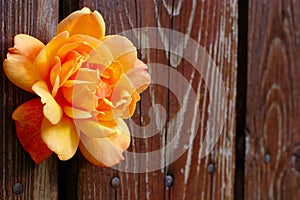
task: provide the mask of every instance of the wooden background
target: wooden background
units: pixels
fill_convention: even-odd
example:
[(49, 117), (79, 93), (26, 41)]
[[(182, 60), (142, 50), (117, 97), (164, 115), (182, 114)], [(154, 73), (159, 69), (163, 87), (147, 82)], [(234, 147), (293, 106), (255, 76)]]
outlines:
[[(178, 160), (163, 169), (152, 172), (138, 174), (121, 172), (113, 169), (104, 169), (90, 165), (79, 152), (69, 161), (61, 162), (54, 156), (37, 166), (22, 148), (17, 139), (11, 116), (14, 109), (21, 103), (33, 97), (10, 83), (0, 67), (1, 87), (0, 99), (1, 103), (0, 119), (2, 124), (0, 135), (0, 199), (205, 199), (300, 199), (300, 108), (300, 96), (300, 2), (296, 0), (248, 0), (209, 0), (205, 1), (195, 0), (110, 0), (64, 0), (58, 1), (38, 0), (9, 0), (0, 2), (1, 26), (1, 63), (5, 59), (8, 47), (13, 46), (13, 36), (21, 32), (35, 36), (46, 44), (55, 34), (57, 23), (71, 12), (86, 6), (93, 10), (97, 9), (104, 17), (107, 27), (107, 34), (115, 34), (127, 30), (144, 27), (155, 27), (172, 29), (183, 33), (199, 42), (215, 62), (221, 72), (227, 96), (224, 130), (217, 144), (208, 156), (199, 160), (199, 149), (207, 128), (207, 114), (210, 100), (207, 85), (199, 74), (195, 73), (191, 65), (182, 60), (176, 70), (189, 80), (200, 97), (200, 101), (195, 103), (198, 107), (201, 116), (200, 125), (191, 148), (186, 151)], [(172, 93), (165, 88), (152, 84), (143, 95), (136, 112), (129, 124), (134, 122), (143, 125), (150, 123), (148, 112), (154, 103), (162, 105), (167, 110), (167, 122), (175, 118), (179, 108), (178, 102)], [(176, 123), (166, 123), (160, 133), (148, 139), (133, 138), (130, 149), (133, 152), (148, 152), (158, 149), (168, 143), (178, 126)], [(173, 67), (165, 52), (153, 49), (139, 51), (139, 56), (145, 63), (159, 63)], [(173, 177), (173, 183), (169, 188), (164, 179), (168, 175)], [(111, 182), (114, 177), (119, 177), (120, 185), (113, 187)]]

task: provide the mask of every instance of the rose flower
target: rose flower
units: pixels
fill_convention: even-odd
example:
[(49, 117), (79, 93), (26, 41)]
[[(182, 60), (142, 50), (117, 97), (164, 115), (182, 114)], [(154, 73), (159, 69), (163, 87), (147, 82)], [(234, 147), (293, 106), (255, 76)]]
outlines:
[(146, 89), (150, 82), (150, 77), (145, 64), (137, 58), (137, 51), (133, 44), (125, 37), (114, 35), (105, 36), (105, 25), (102, 17), (97, 11), (91, 12), (88, 8), (84, 8), (71, 14), (58, 25), (56, 36), (46, 45), (37, 39), (25, 34), (16, 35), (14, 39), (15, 46), (9, 49), (6, 59), (3, 64), (5, 73), (12, 83), (23, 89), (36, 94), (38, 98), (25, 102), (14, 111), (12, 117), (15, 121), (17, 135), (22, 145), (36, 163), (40, 163), (49, 157), (54, 151), (60, 160), (68, 160), (74, 155), (78, 147), (86, 159), (96, 165), (107, 167), (115, 165), (125, 158), (121, 155), (128, 147), (130, 143), (130, 133), (124, 120), (132, 116), (135, 110), (136, 102), (140, 100), (140, 93)]

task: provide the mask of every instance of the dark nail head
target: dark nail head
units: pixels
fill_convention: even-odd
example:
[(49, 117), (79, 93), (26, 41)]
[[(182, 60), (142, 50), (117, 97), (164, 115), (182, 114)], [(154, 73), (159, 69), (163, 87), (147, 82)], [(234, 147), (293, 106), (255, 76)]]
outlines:
[(267, 153), (266, 155), (265, 153), (264, 160), (265, 163), (269, 163), (271, 159), (271, 158), (270, 154)]
[(209, 173), (213, 173), (215, 170), (215, 164), (211, 163), (210, 163), (207, 168), (207, 172)]
[(111, 186), (115, 188), (117, 188), (120, 184), (120, 179), (117, 177), (113, 177), (115, 178), (112, 178), (111, 182)]
[(13, 193), (16, 194), (21, 194), (23, 191), (23, 185), (20, 183), (15, 183), (13, 187)]
[(173, 177), (171, 175), (167, 175), (165, 178), (165, 183), (166, 187), (171, 187), (173, 184)]

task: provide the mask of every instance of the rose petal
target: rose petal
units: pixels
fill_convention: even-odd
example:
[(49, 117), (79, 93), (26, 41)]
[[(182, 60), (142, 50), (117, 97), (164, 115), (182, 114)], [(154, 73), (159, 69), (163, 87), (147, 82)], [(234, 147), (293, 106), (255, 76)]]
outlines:
[(144, 91), (149, 85), (151, 81), (151, 78), (149, 73), (148, 72), (147, 67), (143, 62), (138, 59), (137, 58), (135, 65), (135, 67), (126, 73), (127, 76), (130, 80), (133, 86), (138, 93), (140, 93)]
[(22, 56), (18, 55), (9, 55), (7, 56), (8, 58), (3, 62), (4, 71), (9, 80), (17, 86), (27, 91), (32, 92), (31, 88), (34, 83), (39, 79), (35, 72), (35, 70), (33, 69), (31, 61)]
[(30, 92), (32, 92), (31, 88), (34, 83), (40, 79), (37, 74), (33, 66), (33, 62), (37, 55), (45, 45), (37, 39), (28, 35), (23, 34), (15, 35), (14, 42), (15, 44), (13, 48), (10, 48), (6, 59), (3, 64), (4, 70), (7, 76), (10, 80), (12, 82), (19, 87)]
[(65, 84), (71, 76), (77, 72), (81, 65), (82, 61), (82, 57), (80, 56), (77, 57), (72, 60), (69, 60), (63, 63), (63, 65), (62, 66), (58, 56), (55, 56), (54, 60), (54, 64), (51, 70), (50, 75), (50, 81), (53, 88), (52, 90), (52, 94), (55, 98), (57, 92), (59, 88)]
[(97, 138), (89, 137), (85, 134), (81, 132), (81, 142), (79, 145), (81, 151), (85, 158), (95, 165), (104, 166), (109, 167), (117, 164), (124, 159), (122, 152), (126, 150), (130, 143), (130, 139), (128, 127), (124, 121), (119, 118), (116, 122), (117, 124), (115, 128), (117, 131), (116, 133), (104, 138)]
[(92, 112), (97, 104), (97, 99), (94, 93), (90, 91), (89, 84), (81, 84), (83, 85), (78, 84), (80, 85), (76, 85), (73, 87), (62, 87), (62, 90), (64, 98), (75, 107), (81, 108), (89, 112)]
[(40, 98), (34, 99), (26, 102), (18, 107), (14, 112), (11, 119), (15, 120), (16, 132), (20, 142), (25, 150), (28, 152), (36, 164), (38, 164), (47, 159), (53, 152), (47, 148), (46, 144), (42, 141), (41, 134), (41, 127), (43, 116), (43, 105), (41, 102)]
[(52, 96), (54, 96), (55, 97), (59, 88), (61, 80), (60, 81), (60, 76), (59, 76), (61, 72), (61, 63), (59, 57), (56, 56), (54, 59), (54, 64), (52, 70), (51, 68), (50, 77), (50, 81), (52, 85)]
[[(77, 129), (85, 134), (86, 136), (91, 137), (100, 138), (110, 136), (114, 134), (118, 134), (120, 132), (120, 128), (118, 127), (118, 123), (117, 123), (114, 121), (97, 121), (99, 120), (95, 117), (96, 118), (82, 119), (78, 119), (74, 120), (74, 123)], [(122, 128), (125, 129), (122, 131), (127, 133), (127, 128)], [(124, 126), (122, 123), (123, 122), (119, 122), (121, 128), (121, 125)], [(125, 123), (126, 127), (128, 126)]]
[(69, 39), (68, 41), (71, 42), (77, 42), (86, 43), (92, 47), (95, 48), (98, 44), (99, 46), (100, 40), (97, 39), (88, 35), (78, 34), (74, 35), (72, 35)]
[(133, 87), (132, 83), (131, 82), (128, 78), (127, 76), (123, 76), (116, 85), (113, 91), (111, 96), (112, 108), (113, 116), (116, 117), (120, 117), (124, 119), (128, 118), (132, 116), (135, 110), (136, 104), (136, 102), (140, 100), (140, 97)]
[[(84, 64), (88, 67), (93, 67), (98, 66), (102, 68), (103, 68), (103, 66), (107, 66), (111, 65), (114, 61), (114, 58), (110, 49), (104, 42), (101, 42), (100, 44), (89, 53), (89, 57), (86, 63)], [(104, 69), (107, 67), (104, 67), (103, 71)]]
[[(87, 111), (93, 111), (97, 103), (97, 99), (95, 95), (97, 83), (99, 80), (99, 74), (96, 70), (92, 70), (87, 68), (81, 68), (77, 71), (79, 72), (73, 77), (76, 78), (76, 81), (72, 80), (73, 81), (67, 81), (64, 87), (62, 87), (62, 91), (64, 96), (67, 101), (71, 103), (76, 107), (82, 108)], [(86, 82), (86, 84), (83, 83)], [(74, 84), (73, 86), (71, 85)]]
[(43, 81), (39, 81), (32, 86), (32, 90), (39, 96), (41, 97), (41, 102), (44, 104), (43, 111), (44, 116), (53, 124), (57, 124), (62, 118), (62, 110), (61, 108), (50, 93), (45, 82)]
[(50, 149), (55, 152), (58, 156), (60, 160), (67, 160), (71, 158), (75, 153), (78, 147), (79, 142), (79, 138), (73, 123), (69, 118), (65, 117), (58, 123), (59, 124), (53, 125), (45, 118), (43, 119), (41, 127), (41, 136), (43, 140), (48, 147)]
[[(123, 68), (123, 72), (125, 73), (134, 67), (137, 57), (137, 53), (136, 48), (128, 38), (122, 36), (116, 35), (109, 35), (111, 36), (106, 36), (100, 39), (103, 43), (102, 45), (106, 45), (110, 50), (115, 61), (119, 62), (122, 66)], [(98, 47), (96, 47), (97, 51)]]
[(93, 115), (89, 112), (82, 110), (72, 107), (68, 106), (64, 106), (63, 109), (64, 113), (71, 118), (76, 119), (82, 119), (91, 118), (92, 116)]
[[(131, 117), (134, 113), (136, 107), (136, 103), (140, 100), (140, 97), (138, 93), (137, 92), (133, 92), (131, 95), (131, 96), (124, 97), (120, 96), (121, 99), (116, 103), (118, 104), (117, 106), (113, 106), (109, 109), (105, 109), (106, 105), (100, 105), (98, 109), (99, 110), (101, 111), (98, 116), (98, 120), (109, 121), (114, 119), (115, 118), (119, 117), (123, 119), (126, 119)], [(111, 104), (111, 102), (106, 102), (107, 100), (103, 101), (108, 104), (108, 103)]]
[(68, 39), (68, 43), (64, 44), (59, 50), (57, 53), (57, 57), (58, 56), (63, 60), (69, 60), (65, 57), (68, 56), (70, 52), (77, 52), (80, 56), (80, 53), (84, 52), (85, 55), (87, 55), (95, 48), (88, 43), (89, 42), (83, 41), (76, 41), (72, 42), (69, 40)]
[(58, 26), (57, 30), (57, 34), (58, 34), (64, 31), (67, 31), (71, 34), (69, 35), (82, 34), (91, 36), (95, 38), (100, 38), (104, 36), (105, 32), (105, 25), (104, 21), (102, 17), (98, 11), (91, 12), (88, 8), (83, 8), (83, 9), (72, 13), (62, 21), (60, 23)]
[(31, 36), (24, 34), (19, 34), (14, 37), (14, 47), (10, 49), (10, 53), (12, 53), (24, 56), (25, 57), (31, 61), (35, 61), (34, 60), (38, 54), (45, 45), (39, 40)]
[(36, 58), (33, 64), (35, 68), (35, 69), (42, 79), (45, 80), (50, 72), (52, 66), (54, 62), (54, 58), (56, 55), (58, 51), (66, 42), (69, 37), (69, 33), (67, 32), (62, 32), (51, 40), (39, 53)]
[(111, 65), (103, 69), (105, 70), (101, 71), (101, 78), (104, 79), (105, 82), (112, 86), (114, 86), (119, 80), (122, 75), (123, 71), (122, 70), (122, 65), (118, 62), (112, 62)]

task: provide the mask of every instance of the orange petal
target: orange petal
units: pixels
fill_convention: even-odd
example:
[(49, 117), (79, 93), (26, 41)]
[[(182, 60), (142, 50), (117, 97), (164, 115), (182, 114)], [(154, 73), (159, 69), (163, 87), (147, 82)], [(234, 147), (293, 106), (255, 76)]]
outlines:
[(49, 75), (51, 68), (54, 63), (54, 59), (58, 51), (66, 42), (69, 37), (69, 33), (67, 32), (62, 32), (51, 40), (39, 53), (36, 58), (33, 64), (35, 68), (35, 69), (42, 79), (45, 80), (48, 75)]
[(136, 108), (136, 104), (140, 99), (140, 98), (139, 94), (135, 91), (130, 95), (125, 91), (124, 90), (121, 92), (125, 94), (123, 96), (123, 94), (118, 97), (118, 101), (113, 104), (104, 99), (106, 104), (108, 104), (112, 105), (110, 109), (105, 109), (106, 105), (101, 104), (97, 110), (101, 111), (98, 116), (98, 120), (109, 121), (119, 117), (123, 119), (125, 119), (129, 118), (133, 115)]
[(86, 43), (92, 47), (95, 48), (98, 44), (99, 46), (100, 40), (97, 39), (88, 35), (78, 34), (74, 35), (72, 35), (69, 39), (68, 41), (71, 42), (79, 42)]
[(31, 61), (24, 57), (20, 55), (14, 55), (12, 54), (7, 56), (8, 58), (3, 62), (4, 71), (9, 80), (17, 86), (27, 91), (32, 92), (31, 88), (34, 83), (39, 79), (33, 68)]
[[(91, 111), (94, 109), (96, 102), (97, 104), (97, 99), (95, 95), (97, 83), (99, 79), (99, 74), (96, 70), (92, 70), (87, 68), (81, 68), (75, 76), (76, 80), (72, 80), (66, 81), (65, 85), (62, 88), (63, 94), (66, 100), (71, 103), (76, 107), (85, 108), (83, 109), (87, 111)], [(83, 83), (86, 82), (86, 84)]]
[(14, 47), (9, 51), (12, 52), (12, 53), (21, 55), (32, 61), (33, 61), (44, 46), (44, 44), (39, 40), (31, 36), (24, 34), (19, 34), (14, 37)]
[(60, 76), (59, 76), (61, 72), (61, 62), (58, 56), (57, 55), (54, 59), (54, 64), (51, 70), (50, 75), (50, 82), (52, 86), (52, 95), (55, 97), (59, 88), (61, 80), (60, 81)]
[(148, 73), (147, 69), (148, 69), (146, 65), (141, 61), (138, 58), (135, 64), (135, 67), (126, 73), (136, 91), (139, 93), (143, 92), (149, 85), (151, 80), (150, 74)]
[(68, 43), (64, 44), (59, 50), (57, 53), (57, 57), (58, 56), (63, 60), (69, 60), (65, 58), (70, 55), (68, 54), (73, 51), (78, 53), (76, 54), (80, 55), (83, 51), (85, 55), (89, 54), (94, 48), (88, 42), (84, 41), (76, 41), (70, 42), (70, 40), (68, 40)]
[(62, 87), (62, 90), (64, 98), (75, 107), (81, 108), (89, 112), (93, 111), (95, 107), (97, 104), (97, 99), (93, 92), (91, 92), (89, 88), (89, 84), (84, 84), (84, 83), (81, 85), (79, 84), (73, 87)]
[(5, 72), (7, 76), (14, 84), (23, 89), (32, 92), (31, 87), (39, 78), (33, 66), (33, 62), (37, 55), (45, 45), (37, 39), (28, 35), (23, 34), (15, 35), (14, 42), (15, 44), (13, 48), (10, 48), (6, 59), (3, 64)]
[(137, 92), (133, 92), (135, 93), (132, 93), (131, 97), (131, 101), (129, 105), (128, 106), (127, 110), (124, 112), (122, 117), (123, 119), (127, 119), (131, 117), (134, 113), (136, 108), (136, 103), (140, 100), (140, 96)]
[(79, 138), (73, 123), (69, 118), (65, 117), (58, 123), (59, 124), (53, 125), (45, 118), (43, 119), (41, 127), (41, 136), (43, 140), (48, 147), (50, 149), (55, 152), (58, 156), (60, 160), (67, 160), (71, 158), (75, 153), (78, 147), (79, 143)]
[(39, 96), (41, 97), (41, 102), (44, 104), (43, 111), (44, 116), (53, 124), (57, 124), (62, 118), (62, 110), (61, 108), (50, 93), (45, 82), (43, 81), (39, 81), (32, 86), (32, 90)]
[(52, 153), (45, 144), (42, 140), (41, 135), (41, 127), (43, 116), (43, 111), (42, 113), (43, 105), (40, 99), (34, 99), (26, 102), (18, 107), (14, 112), (12, 116), (13, 120), (15, 120), (16, 132), (20, 142), (25, 150), (28, 152), (36, 164), (38, 164), (47, 159)]
[(104, 138), (97, 138), (89, 137), (85, 134), (81, 133), (81, 142), (79, 145), (81, 151), (85, 158), (93, 164), (96, 165), (109, 167), (117, 164), (124, 159), (122, 152), (126, 150), (130, 143), (130, 137), (128, 128), (125, 122), (119, 119), (117, 122), (117, 133)]
[(78, 54), (78, 57), (71, 60), (69, 60), (65, 61), (62, 65), (58, 56), (55, 56), (54, 60), (54, 64), (51, 70), (50, 75), (50, 81), (52, 85), (53, 89), (52, 90), (52, 95), (55, 96), (59, 88), (65, 84), (71, 76), (77, 72), (81, 65), (82, 61), (83, 58)]
[[(137, 53), (136, 48), (128, 38), (122, 36), (116, 35), (109, 35), (111, 36), (106, 36), (100, 39), (103, 42), (102, 46), (105, 45), (109, 48), (115, 61), (118, 61), (122, 66), (125, 73), (134, 67), (137, 57)], [(97, 49), (99, 47), (96, 47), (96, 51)], [(99, 48), (101, 45), (100, 43)]]
[(77, 48), (84, 43), (82, 42), (77, 41), (71, 42), (68, 41), (68, 43), (66, 43), (61, 47), (57, 53), (57, 57), (58, 56), (61, 58), (65, 57), (68, 53)]
[(67, 17), (63, 20), (62, 20), (58, 26), (56, 34), (58, 34), (64, 31), (67, 31), (71, 34), (69, 35), (82, 34), (91, 36), (95, 38), (100, 38), (104, 36), (105, 32), (105, 25), (104, 21), (102, 17), (98, 11), (91, 12), (88, 8), (83, 8), (83, 9), (72, 13)]
[(122, 75), (123, 71), (122, 66), (119, 62), (112, 62), (111, 65), (105, 68), (104, 67), (104, 72), (102, 69), (101, 74), (101, 78), (108, 84), (112, 86), (115, 85)]
[[(131, 82), (128, 78), (127, 76), (122, 76), (122, 77), (117, 83), (115, 87), (112, 92), (111, 99), (110, 98), (112, 110), (111, 111), (113, 115), (114, 119), (116, 117), (120, 117), (124, 119), (128, 118), (132, 116), (134, 112), (136, 104), (136, 102), (140, 100), (140, 98), (138, 94), (133, 87), (132, 83)], [(109, 104), (109, 102), (107, 101), (103, 101), (107, 104)]]
[[(100, 44), (89, 53), (89, 57), (85, 65), (90, 68), (95, 68), (93, 67), (98, 66), (101, 68), (103, 68), (103, 66), (107, 66), (111, 65), (114, 60), (114, 58), (110, 49), (104, 42), (101, 42)], [(105, 70), (105, 67), (104, 68)]]

